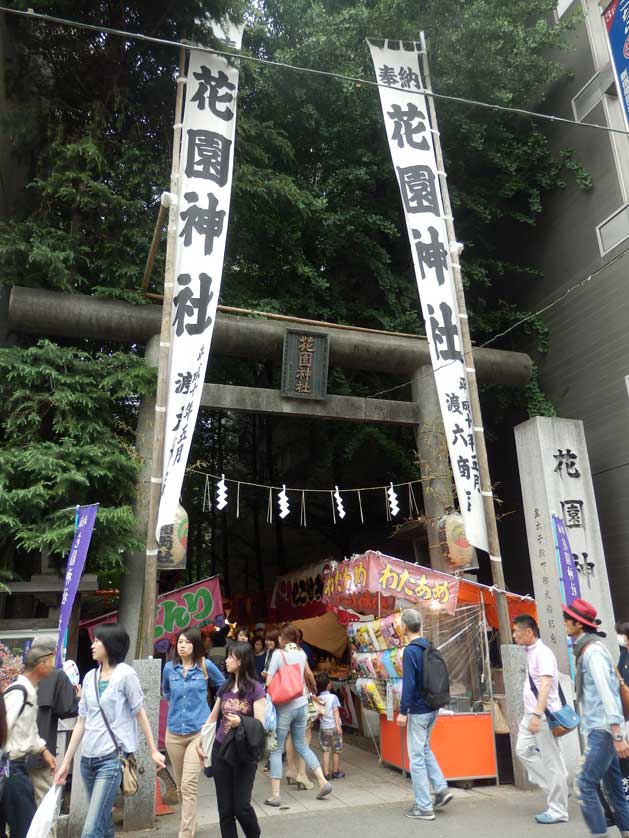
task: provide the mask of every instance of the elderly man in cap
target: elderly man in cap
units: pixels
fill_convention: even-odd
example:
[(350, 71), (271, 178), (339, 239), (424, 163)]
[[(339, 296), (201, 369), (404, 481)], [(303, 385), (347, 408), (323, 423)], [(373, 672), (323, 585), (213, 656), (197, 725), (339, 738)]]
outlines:
[(24, 672), (4, 691), (8, 736), (6, 749), (9, 759), (9, 775), (5, 783), (2, 801), (5, 817), (11, 832), (11, 838), (25, 838), (36, 809), (33, 787), (27, 766), (27, 757), (36, 754), (41, 756), (51, 778), (56, 766), (55, 755), (47, 749), (46, 741), (38, 734), (37, 721), (37, 687), (53, 670), (55, 648), (30, 647), (24, 658)]
[(563, 607), (564, 619), (567, 634), (573, 640), (573, 650), (576, 660), (576, 692), (581, 718), (581, 730), (586, 742), (585, 753), (574, 783), (584, 819), (592, 835), (596, 838), (607, 836), (607, 821), (597, 792), (601, 781), (614, 812), (616, 823), (623, 838), (629, 838), (629, 806), (625, 797), (619, 759), (629, 757), (629, 745), (625, 739), (624, 719), (615, 665), (607, 648), (600, 640), (606, 634), (598, 630), (601, 623), (593, 604), (577, 598)]
[[(56, 756), (58, 724), (59, 720), (77, 716), (80, 687), (74, 687), (63, 670), (53, 668), (50, 672), (39, 684), (37, 694), (37, 725), (39, 734), (46, 742), (48, 752)], [(44, 759), (39, 755), (29, 755), (27, 762), (28, 771), (33, 785), (35, 804), (39, 805), (53, 783), (53, 775)], [(56, 639), (52, 637), (37, 637), (30, 648), (42, 655), (48, 654), (54, 656), (56, 652)], [(50, 838), (56, 836), (56, 823), (50, 832)]]

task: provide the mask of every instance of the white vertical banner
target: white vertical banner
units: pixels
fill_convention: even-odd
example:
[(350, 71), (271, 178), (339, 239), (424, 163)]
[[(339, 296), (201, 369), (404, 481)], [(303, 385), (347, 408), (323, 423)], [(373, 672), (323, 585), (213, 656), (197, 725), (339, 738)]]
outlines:
[[(170, 360), (164, 448), (164, 464), (161, 495), (155, 538), (169, 539), (174, 522), (202, 393), (221, 284), (232, 184), (238, 79), (238, 67), (223, 57), (191, 49), (186, 83), (177, 210), (178, 216), (171, 332)], [(242, 28), (231, 27), (229, 35), (231, 48), (241, 49)]]
[(455, 484), (468, 542), (485, 551), (488, 546), (466, 371), (462, 348), (459, 318), (452, 272), (452, 248), (456, 244), (448, 240), (433, 138), (436, 127), (430, 125), (426, 98), (421, 92), (423, 88), (417, 47), (395, 41), (380, 46), (369, 44), (379, 89), (384, 121), (394, 168), (401, 194), (416, 277)]

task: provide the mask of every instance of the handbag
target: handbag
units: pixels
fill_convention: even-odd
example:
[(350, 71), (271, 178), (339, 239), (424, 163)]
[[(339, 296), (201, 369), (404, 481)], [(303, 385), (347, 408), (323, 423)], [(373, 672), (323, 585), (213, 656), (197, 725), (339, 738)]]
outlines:
[(287, 703), (303, 695), (304, 686), (302, 669), (299, 663), (290, 664), (286, 662), (286, 657), (285, 652), (281, 651), (284, 661), (284, 665), (279, 668), (273, 676), (267, 688), (267, 691), (274, 705), (279, 706)]
[[(560, 709), (555, 711), (544, 710), (552, 735), (557, 738), (564, 736), (576, 729), (580, 721), (580, 717), (575, 711), (573, 707), (568, 704), (560, 684), (558, 682), (558, 693), (562, 705)], [(528, 676), (531, 689), (535, 697), (538, 698), (538, 691), (529, 671)]]
[(629, 721), (629, 686), (626, 685), (619, 671), (617, 666), (614, 666), (615, 672), (619, 682), (620, 695), (624, 719)]
[(100, 701), (98, 683), (98, 672), (95, 668), (94, 673), (94, 683), (96, 696), (99, 709), (108, 731), (117, 751), (121, 765), (122, 771), (121, 786), (122, 792), (125, 797), (129, 797), (135, 795), (139, 789), (138, 768), (136, 759), (134, 754), (125, 755), (118, 742), (113, 732), (106, 716), (104, 712)]

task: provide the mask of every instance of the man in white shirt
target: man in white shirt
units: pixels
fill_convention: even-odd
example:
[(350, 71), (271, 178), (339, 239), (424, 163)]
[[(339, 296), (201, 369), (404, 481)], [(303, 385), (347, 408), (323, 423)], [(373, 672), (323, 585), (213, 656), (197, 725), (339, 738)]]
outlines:
[(24, 674), (18, 676), (4, 693), (7, 720), (8, 736), (6, 748), (10, 763), (10, 774), (4, 787), (3, 804), (6, 821), (10, 828), (12, 838), (25, 838), (36, 809), (32, 782), (27, 769), (26, 758), (29, 754), (39, 754), (52, 773), (56, 767), (56, 759), (47, 749), (45, 740), (39, 735), (37, 725), (37, 686), (53, 669), (55, 650), (44, 650), (40, 647), (33, 647), (26, 653)]
[(535, 620), (526, 614), (515, 618), (513, 628), (514, 641), (525, 648), (527, 655), (527, 675), (524, 682), (523, 696), (524, 702), (524, 715), (519, 727), (516, 748), (517, 756), (526, 768), (531, 782), (542, 788), (547, 794), (547, 809), (534, 817), (540, 824), (554, 824), (568, 821), (568, 790), (567, 771), (558, 741), (551, 732), (545, 711), (558, 711), (562, 704), (559, 694), (558, 671), (555, 655), (541, 640), (538, 626)]

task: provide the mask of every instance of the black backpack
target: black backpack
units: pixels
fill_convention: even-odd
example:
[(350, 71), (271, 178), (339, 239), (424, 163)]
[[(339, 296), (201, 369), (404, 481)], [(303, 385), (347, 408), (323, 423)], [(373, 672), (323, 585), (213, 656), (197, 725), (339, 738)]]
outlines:
[(423, 700), (432, 708), (439, 709), (449, 704), (451, 699), (449, 675), (446, 662), (440, 651), (430, 644), (426, 647), (417, 641), (412, 641), (414, 645), (419, 646), (423, 651), (422, 677), (423, 681), (421, 691)]

